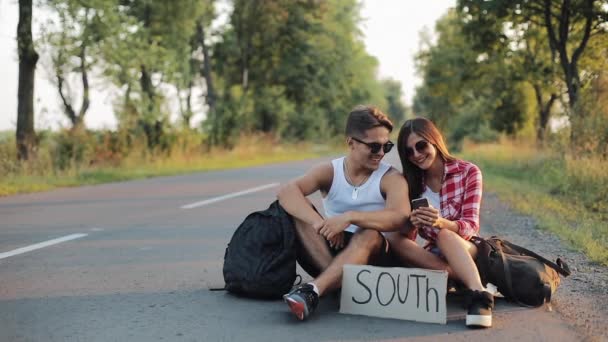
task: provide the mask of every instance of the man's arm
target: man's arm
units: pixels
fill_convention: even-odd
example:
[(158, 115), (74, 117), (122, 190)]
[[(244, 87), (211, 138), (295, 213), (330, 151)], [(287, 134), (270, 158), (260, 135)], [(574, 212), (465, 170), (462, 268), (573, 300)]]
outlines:
[(291, 215), (313, 226), (321, 223), (323, 219), (312, 207), (305, 197), (319, 190), (328, 191), (331, 186), (333, 179), (333, 167), (331, 163), (325, 163), (312, 168), (304, 175), (281, 186), (277, 196), (282, 207)]
[(373, 229), (382, 232), (396, 231), (403, 228), (409, 217), (411, 208), (409, 198), (409, 191), (407, 183), (401, 173), (394, 169), (390, 169), (384, 176), (381, 181), (381, 191), (386, 194), (385, 210), (365, 212), (359, 211), (346, 212), (350, 217), (350, 223), (362, 228)]

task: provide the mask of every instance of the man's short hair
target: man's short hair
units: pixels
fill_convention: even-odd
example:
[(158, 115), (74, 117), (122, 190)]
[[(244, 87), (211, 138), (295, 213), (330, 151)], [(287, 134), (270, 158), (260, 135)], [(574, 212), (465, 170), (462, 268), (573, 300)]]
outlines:
[(346, 136), (365, 137), (367, 130), (377, 127), (385, 127), (391, 132), (393, 128), (393, 124), (383, 112), (377, 108), (372, 106), (358, 105), (348, 115), (345, 132)]

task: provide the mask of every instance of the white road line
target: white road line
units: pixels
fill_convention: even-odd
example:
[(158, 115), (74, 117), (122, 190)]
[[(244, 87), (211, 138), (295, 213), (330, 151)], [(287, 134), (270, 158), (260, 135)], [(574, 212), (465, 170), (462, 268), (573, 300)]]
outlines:
[(66, 236), (55, 239), (50, 240), (32, 245), (16, 249), (15, 250), (3, 253), (0, 253), (0, 259), (2, 259), (21, 254), (53, 245), (64, 242), (84, 237), (89, 234), (72, 234)]
[(278, 186), (281, 183), (272, 183), (265, 185), (261, 186), (238, 192), (228, 194), (210, 199), (182, 206), (181, 209), (190, 209), (210, 204), (225, 200), (247, 194), (264, 190), (269, 188)]

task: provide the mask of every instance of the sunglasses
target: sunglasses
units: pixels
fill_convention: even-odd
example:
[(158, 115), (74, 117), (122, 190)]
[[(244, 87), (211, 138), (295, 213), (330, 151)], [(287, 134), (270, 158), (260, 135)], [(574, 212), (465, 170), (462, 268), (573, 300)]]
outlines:
[(381, 144), (376, 142), (368, 143), (354, 137), (351, 137), (352, 139), (369, 147), (371, 152), (371, 153), (375, 154), (379, 152), (381, 148), (382, 149), (384, 153), (389, 153), (394, 146), (394, 144), (390, 141), (384, 144)]
[[(414, 146), (415, 150), (419, 153), (423, 153), (428, 147), (429, 146), (429, 142), (425, 140), (419, 140)], [(414, 149), (408, 146), (405, 150), (405, 156), (409, 158), (413, 156), (414, 154)]]

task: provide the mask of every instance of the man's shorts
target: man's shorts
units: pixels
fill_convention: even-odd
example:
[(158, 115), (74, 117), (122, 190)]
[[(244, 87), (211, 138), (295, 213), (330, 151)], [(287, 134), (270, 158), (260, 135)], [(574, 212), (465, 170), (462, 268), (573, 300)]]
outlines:
[[(391, 267), (395, 267), (399, 266), (397, 259), (393, 254), (390, 247), (389, 241), (382, 234), (383, 240), (381, 249), (379, 253), (373, 257), (369, 264), (374, 266)], [(305, 250), (300, 240), (296, 238), (297, 242), (297, 260), (301, 267), (311, 276), (315, 278), (320, 274), (322, 270), (315, 266)], [(329, 249), (332, 256), (335, 257), (346, 248), (354, 235), (352, 232), (344, 231), (344, 247), (337, 249), (331, 247), (328, 241), (325, 241)]]

